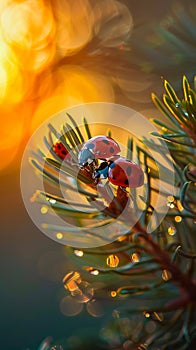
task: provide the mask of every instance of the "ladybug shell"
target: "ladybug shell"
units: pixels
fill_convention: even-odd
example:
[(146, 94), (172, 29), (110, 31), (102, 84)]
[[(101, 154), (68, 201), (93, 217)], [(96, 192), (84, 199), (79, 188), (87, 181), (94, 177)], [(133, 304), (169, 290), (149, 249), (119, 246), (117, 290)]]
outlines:
[(109, 137), (100, 135), (101, 136), (96, 136), (88, 140), (83, 146), (81, 150), (82, 151), (86, 149), (90, 150), (94, 156), (95, 159), (103, 159), (110, 158), (120, 152), (120, 148), (116, 141)]
[(144, 174), (141, 168), (135, 163), (127, 159), (120, 157), (112, 163), (110, 164), (108, 172), (108, 180), (113, 184), (118, 186), (125, 187), (134, 188), (142, 186), (144, 183)]
[(58, 142), (54, 144), (53, 147), (54, 152), (63, 160), (66, 158), (66, 160), (70, 159), (70, 156), (67, 150), (64, 145), (60, 142)]

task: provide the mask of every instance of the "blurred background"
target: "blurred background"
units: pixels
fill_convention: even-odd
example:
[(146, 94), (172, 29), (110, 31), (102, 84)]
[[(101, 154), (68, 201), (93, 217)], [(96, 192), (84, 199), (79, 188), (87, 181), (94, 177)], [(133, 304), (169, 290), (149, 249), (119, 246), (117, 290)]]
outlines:
[(65, 108), (88, 102), (112, 102), (131, 107), (148, 118), (163, 118), (151, 102), (151, 92), (155, 92), (160, 97), (163, 92), (163, 79), (167, 79), (181, 95), (181, 82), (183, 73), (193, 83), (196, 55), (195, 45), (196, 33), (195, 23), (196, 17), (196, 4), (194, 0), (167, 0), (160, 2), (153, 0), (125, 0), (121, 1), (109, 0), (36, 0), (25, 0), (21, 1), (1, 0), (0, 5), (0, 109), (1, 127), (0, 150), (1, 160), (0, 164), (1, 178), (1, 285), (0, 291), (1, 309), (1, 327), (0, 348), (7, 350), (36, 350), (43, 339), (50, 336), (54, 339), (66, 339), (68, 346), (77, 348), (78, 337), (74, 334), (86, 334), (88, 337), (103, 326), (107, 315), (97, 318), (90, 316), (84, 309), (77, 317), (67, 317), (62, 313), (59, 305), (62, 298), (62, 277), (70, 264), (63, 247), (42, 234), (31, 221), (22, 202), (20, 191), (20, 165), (23, 152), (28, 139), (40, 124), (53, 114)]

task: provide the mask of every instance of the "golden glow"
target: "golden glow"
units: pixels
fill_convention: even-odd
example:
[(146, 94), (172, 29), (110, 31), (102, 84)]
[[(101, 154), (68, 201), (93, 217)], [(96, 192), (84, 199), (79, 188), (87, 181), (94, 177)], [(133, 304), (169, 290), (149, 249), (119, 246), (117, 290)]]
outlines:
[(139, 262), (139, 255), (137, 253), (133, 253), (131, 257), (132, 261), (136, 263), (137, 262)]
[(180, 222), (182, 221), (182, 217), (180, 216), (175, 216), (175, 221), (179, 223)]
[(42, 214), (46, 214), (48, 212), (48, 208), (46, 206), (42, 206), (40, 211), (41, 211)]
[(74, 291), (79, 289), (78, 286), (82, 281), (79, 273), (77, 272), (73, 272), (73, 271), (69, 273), (64, 276), (63, 281), (64, 287), (70, 291), (70, 292), (74, 292)]
[(80, 250), (74, 250), (74, 254), (78, 257), (82, 257), (84, 254), (84, 252)]
[(56, 202), (56, 200), (54, 199), (49, 199), (50, 204), (55, 204)]
[[(101, 101), (113, 102), (114, 98), (113, 88), (111, 86), (110, 82), (101, 75), (97, 73), (92, 72), (86, 69), (71, 65), (57, 68), (52, 74), (52, 78), (47, 78), (50, 82), (51, 86), (50, 94), (43, 99), (38, 105), (31, 124), (31, 133), (46, 119), (57, 112), (65, 108), (75, 105), (83, 103)], [(59, 82), (57, 86), (55, 82)]]
[(60, 240), (63, 238), (63, 234), (59, 232), (59, 233), (56, 234), (56, 238)]
[(184, 210), (184, 209), (180, 201), (178, 199), (177, 204), (177, 206), (180, 211)]
[(167, 198), (168, 202), (172, 202), (176, 199), (172, 196), (168, 196)]
[(172, 210), (175, 206), (174, 202), (175, 200), (176, 199), (172, 196), (168, 196), (167, 199), (167, 206), (171, 208)]
[(175, 235), (176, 231), (175, 227), (171, 226), (168, 228), (168, 234), (171, 236)]
[(91, 274), (96, 276), (99, 275), (99, 271), (97, 270), (91, 270), (90, 273)]
[(162, 313), (160, 313), (154, 312), (153, 314), (156, 318), (158, 321), (162, 322), (164, 318)]
[(110, 295), (112, 296), (110, 297), (116, 297), (117, 296), (117, 292), (115, 291), (111, 291)]
[(50, 64), (53, 59), (55, 51), (54, 52), (55, 47), (52, 49), (51, 45), (54, 38), (55, 30), (55, 25), (53, 16), (50, 7), (46, 6), (43, 1), (37, 0), (30, 0), (21, 2), (14, 1), (7, 6), (2, 12), (1, 17), (2, 34), (6, 41), (8, 43), (16, 50), (17, 56), (18, 66), (22, 68), (25, 66), (25, 70), (36, 72), (40, 72)]
[[(55, 15), (57, 19), (56, 26), (56, 35), (59, 54), (62, 56), (68, 55), (72, 55), (76, 52), (84, 47), (90, 40), (92, 36), (93, 25), (94, 20), (92, 15), (90, 14), (91, 10), (90, 5), (88, 0), (72, 0), (71, 3), (68, 1), (55, 0)], [(74, 17), (73, 14), (73, 8), (74, 10)]]
[(107, 265), (112, 268), (115, 267), (117, 267), (119, 264), (119, 259), (117, 255), (115, 255), (111, 254), (113, 255), (109, 255), (106, 260)]
[(146, 318), (149, 318), (150, 317), (150, 313), (149, 312), (145, 312), (143, 313)]
[[(1, 0), (0, 5), (0, 97), (1, 127), (0, 154), (2, 159), (0, 169), (6, 167), (15, 157), (21, 143), (47, 118), (65, 108), (78, 104), (89, 102), (114, 102), (113, 80), (108, 78), (104, 71), (98, 69), (105, 56), (105, 47), (115, 47), (118, 51), (124, 39), (131, 33), (133, 23), (131, 15), (127, 7), (119, 2), (115, 1), (100, 1), (95, 4), (88, 0), (57, 0), (53, 2), (48, 2), (44, 0), (26, 0), (22, 1), (12, 0)], [(90, 42), (92, 43), (89, 49), (84, 49)], [(93, 36), (97, 36), (98, 40), (93, 41)]]
[(162, 279), (165, 281), (167, 281), (171, 279), (171, 274), (168, 270), (164, 269), (162, 272)]

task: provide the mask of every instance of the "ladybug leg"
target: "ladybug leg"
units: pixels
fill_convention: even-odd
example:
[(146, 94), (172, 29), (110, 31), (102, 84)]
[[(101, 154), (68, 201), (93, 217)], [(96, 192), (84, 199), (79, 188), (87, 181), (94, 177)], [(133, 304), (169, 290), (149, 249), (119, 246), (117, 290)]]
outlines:
[(99, 167), (94, 171), (93, 176), (94, 178), (98, 178), (105, 179), (108, 177), (108, 167), (109, 169), (108, 163), (107, 161), (103, 161)]
[(126, 187), (119, 186), (122, 191), (128, 194), (130, 193), (126, 190)]
[(119, 186), (121, 190), (129, 196), (133, 203), (133, 198), (132, 194), (128, 191), (127, 191), (125, 187)]

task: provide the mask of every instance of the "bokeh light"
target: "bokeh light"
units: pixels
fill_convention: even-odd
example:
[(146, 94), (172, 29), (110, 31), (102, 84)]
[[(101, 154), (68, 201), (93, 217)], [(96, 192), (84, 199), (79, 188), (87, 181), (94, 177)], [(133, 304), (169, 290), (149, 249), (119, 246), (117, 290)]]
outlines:
[(118, 46), (131, 32), (133, 23), (131, 14), (126, 6), (117, 1), (100, 1), (95, 4), (89, 0), (75, 0), (71, 2), (67, 0), (48, 1), (28, 0), (19, 1), (13, 0), (2, 0), (0, 6), (0, 106), (3, 135), (0, 144), (0, 153), (8, 155), (1, 163), (0, 170), (12, 163), (17, 163), (16, 155), (25, 141), (40, 124), (51, 115), (65, 108), (82, 103), (101, 101), (114, 102), (115, 96), (113, 83), (109, 76), (101, 71), (94, 60), (94, 56), (100, 55), (100, 48), (115, 47), (118, 51)]

